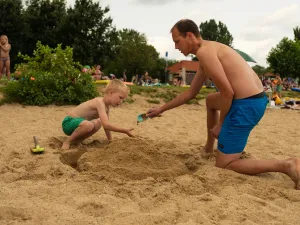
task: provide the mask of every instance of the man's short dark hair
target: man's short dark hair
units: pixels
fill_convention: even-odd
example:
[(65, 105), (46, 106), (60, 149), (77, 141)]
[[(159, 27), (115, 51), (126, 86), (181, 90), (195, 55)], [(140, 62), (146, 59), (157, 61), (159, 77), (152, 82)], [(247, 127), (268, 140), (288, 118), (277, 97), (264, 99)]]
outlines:
[(172, 32), (176, 27), (179, 32), (181, 36), (185, 37), (188, 31), (189, 32), (193, 33), (196, 37), (201, 37), (199, 29), (195, 22), (189, 19), (183, 19), (179, 21), (172, 27), (171, 32)]

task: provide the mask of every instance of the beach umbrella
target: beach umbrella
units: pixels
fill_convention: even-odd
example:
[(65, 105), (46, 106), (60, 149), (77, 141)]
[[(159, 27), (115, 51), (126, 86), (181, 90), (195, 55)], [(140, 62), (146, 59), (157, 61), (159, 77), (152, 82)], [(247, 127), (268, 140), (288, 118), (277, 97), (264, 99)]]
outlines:
[(250, 56), (244, 52), (240, 50), (236, 49), (234, 49), (237, 53), (241, 55), (247, 62), (251, 62), (256, 63), (256, 61)]

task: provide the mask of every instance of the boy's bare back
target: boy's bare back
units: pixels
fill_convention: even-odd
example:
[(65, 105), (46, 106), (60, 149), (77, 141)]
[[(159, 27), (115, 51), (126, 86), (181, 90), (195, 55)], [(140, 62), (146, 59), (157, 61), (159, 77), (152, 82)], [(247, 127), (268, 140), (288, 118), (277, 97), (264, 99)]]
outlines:
[(78, 117), (85, 118), (85, 119), (90, 120), (99, 118), (99, 112), (102, 111), (106, 111), (104, 112), (108, 113), (109, 108), (106, 108), (102, 97), (97, 97), (88, 101), (84, 102), (76, 107), (68, 113), (68, 115), (74, 118)]

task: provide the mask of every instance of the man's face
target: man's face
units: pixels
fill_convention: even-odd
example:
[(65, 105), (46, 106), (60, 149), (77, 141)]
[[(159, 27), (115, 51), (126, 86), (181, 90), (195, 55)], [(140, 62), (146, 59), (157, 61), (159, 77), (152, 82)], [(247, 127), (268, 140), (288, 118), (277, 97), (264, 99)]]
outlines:
[(186, 56), (190, 53), (189, 51), (189, 47), (187, 39), (181, 35), (180, 34), (177, 28), (174, 28), (172, 32), (172, 37), (175, 44), (175, 49), (177, 49), (183, 54)]

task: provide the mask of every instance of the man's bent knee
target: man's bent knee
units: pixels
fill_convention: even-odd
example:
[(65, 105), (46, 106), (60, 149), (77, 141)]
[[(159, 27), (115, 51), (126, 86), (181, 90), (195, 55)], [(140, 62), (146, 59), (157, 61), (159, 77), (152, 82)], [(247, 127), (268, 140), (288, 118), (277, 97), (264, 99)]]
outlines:
[(212, 109), (219, 110), (220, 108), (220, 93), (213, 93), (209, 94), (206, 98), (206, 104), (207, 108)]
[(226, 154), (222, 152), (219, 150), (217, 150), (216, 162), (215, 166), (219, 168), (228, 169), (229, 169), (231, 163), (239, 159), (242, 153), (230, 154)]

